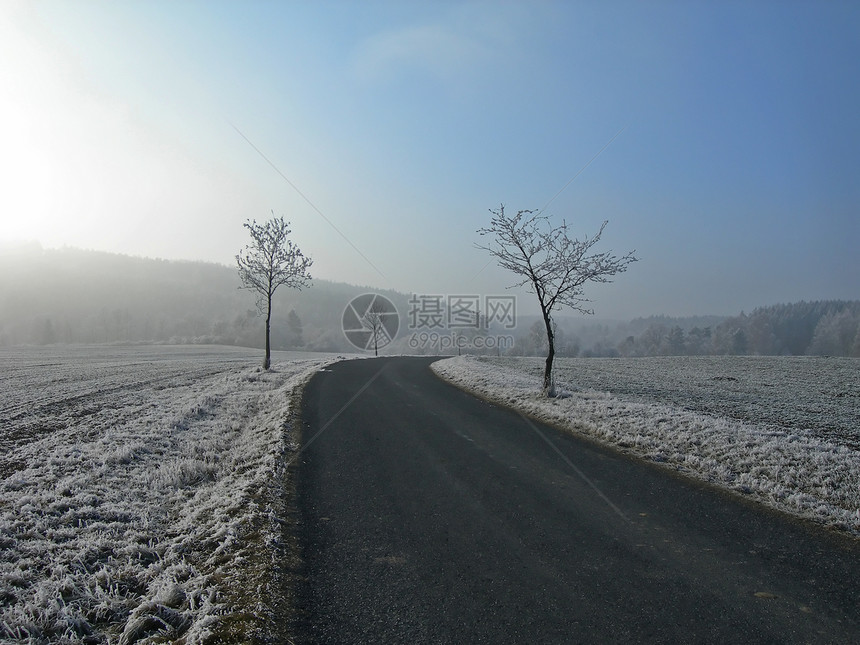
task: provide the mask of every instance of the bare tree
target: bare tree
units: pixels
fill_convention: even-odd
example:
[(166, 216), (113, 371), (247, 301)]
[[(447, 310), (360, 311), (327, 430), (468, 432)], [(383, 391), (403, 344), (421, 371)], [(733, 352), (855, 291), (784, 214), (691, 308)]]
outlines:
[(490, 227), (478, 229), (478, 234), (492, 236), (492, 242), (477, 247), (496, 257), (500, 266), (523, 278), (511, 287), (527, 286), (537, 296), (543, 318), (548, 347), (543, 383), (544, 394), (554, 396), (552, 369), (555, 352), (555, 329), (551, 313), (565, 306), (585, 314), (594, 314), (584, 305), (590, 301), (584, 298), (584, 286), (590, 282), (603, 283), (610, 282), (612, 276), (625, 271), (628, 265), (637, 260), (632, 251), (619, 258), (609, 252), (589, 254), (593, 246), (599, 242), (607, 222), (603, 222), (596, 236), (582, 240), (571, 238), (566, 222), (553, 228), (548, 218), (533, 210), (520, 210), (513, 216), (506, 215), (503, 204), (499, 210), (490, 210), (493, 216)]
[(388, 323), (391, 316), (397, 316), (396, 311), (392, 311), (387, 305), (387, 301), (378, 296), (374, 296), (374, 298), (361, 320), (362, 327), (371, 332), (371, 338), (368, 340), (373, 340), (374, 353), (377, 357), (380, 340), (383, 341), (383, 347), (391, 342), (393, 339)]
[(365, 314), (361, 321), (363, 326), (370, 331), (374, 347), (374, 354), (378, 357), (378, 346), (380, 335), (384, 332), (383, 323), (383, 318), (384, 310), (379, 302), (375, 300)]
[(311, 277), (308, 271), (313, 261), (304, 255), (289, 237), (291, 232), (289, 223), (282, 218), (273, 216), (271, 220), (259, 225), (255, 220), (248, 220), (242, 225), (250, 232), (251, 242), (236, 257), (242, 287), (256, 292), (258, 311), (265, 314), (265, 357), (263, 366), (267, 371), (271, 365), (270, 335), (272, 304), (273, 295), (279, 286), (284, 285), (290, 288), (300, 289), (309, 285)]

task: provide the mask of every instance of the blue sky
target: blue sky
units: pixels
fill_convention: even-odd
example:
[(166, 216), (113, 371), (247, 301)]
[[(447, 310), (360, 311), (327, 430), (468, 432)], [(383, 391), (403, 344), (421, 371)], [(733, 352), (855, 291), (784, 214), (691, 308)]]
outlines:
[(0, 8), (0, 128), (0, 173), (8, 183), (0, 195), (0, 241), (37, 239), (46, 247), (67, 245), (147, 256), (230, 263), (244, 242), (243, 220), (267, 218), (272, 210), (292, 221), (295, 241), (315, 259), (314, 276), (417, 293), (499, 293), (514, 280), (473, 247), (492, 207), (541, 208), (554, 220), (566, 219), (580, 235), (594, 235), (603, 219), (609, 220), (601, 249), (636, 250), (641, 259), (613, 283), (590, 291), (598, 318), (621, 318), (657, 314), (732, 314), (761, 305), (805, 299), (860, 298), (860, 181), (860, 11), (856, 3), (772, 2), (492, 2), (5, 2)]

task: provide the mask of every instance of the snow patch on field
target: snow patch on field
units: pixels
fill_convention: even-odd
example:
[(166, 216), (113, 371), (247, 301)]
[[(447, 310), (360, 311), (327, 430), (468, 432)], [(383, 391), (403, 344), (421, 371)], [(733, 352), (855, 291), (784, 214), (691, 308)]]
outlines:
[[(797, 388), (814, 387), (816, 376), (795, 380), (786, 377), (777, 361), (747, 362), (747, 367), (758, 373), (769, 366), (768, 380), (781, 386), (769, 391), (782, 418), (802, 417), (806, 422), (793, 427), (771, 422), (761, 415), (750, 421), (742, 408), (730, 409), (731, 396), (711, 395), (721, 401), (707, 401), (703, 395), (693, 396), (689, 386), (686, 400), (679, 393), (686, 387), (679, 383), (674, 394), (648, 397), (612, 395), (611, 390), (630, 387), (622, 374), (633, 368), (622, 359), (596, 364), (590, 359), (560, 360), (556, 383), (564, 396), (551, 399), (543, 397), (540, 390), (542, 359), (494, 359), (463, 356), (436, 362), (431, 367), (441, 377), (495, 403), (509, 406), (536, 418), (607, 443), (637, 455), (720, 486), (745, 494), (774, 507), (860, 536), (860, 450), (856, 449), (857, 427), (827, 427), (826, 438), (814, 427), (815, 417), (800, 409), (795, 416), (785, 410), (809, 399), (808, 393), (798, 394), (785, 384), (794, 382)], [(845, 415), (856, 415), (860, 363), (855, 361), (846, 368), (841, 387), (853, 396), (841, 396), (841, 405), (851, 409)], [(593, 376), (602, 368), (604, 389), (584, 388), (573, 381), (581, 366)], [(670, 377), (671, 367), (664, 359), (652, 377), (654, 383)], [(737, 391), (739, 378), (723, 378)], [(700, 411), (716, 407), (722, 412), (717, 414)], [(806, 364), (821, 370), (820, 362)], [(725, 368), (735, 359), (723, 359)], [(700, 374), (701, 380), (713, 377)]]
[[(19, 639), (34, 643), (118, 642), (132, 643), (149, 639), (201, 643), (253, 624), (248, 615), (263, 615), (267, 562), (280, 535), (280, 521), (270, 504), (280, 455), (295, 449), (287, 424), (291, 392), (334, 358), (277, 362), (270, 373), (239, 365), (236, 360), (185, 363), (185, 372), (156, 358), (145, 366), (127, 367), (125, 376), (112, 375), (130, 386), (101, 394), (93, 386), (85, 402), (65, 400), (35, 419), (29, 414), (3, 432), (18, 439), (0, 458), (0, 519), (0, 639)], [(142, 370), (152, 372), (144, 385), (132, 378)], [(16, 392), (5, 392), (3, 403), (12, 410)], [(167, 370), (169, 378), (158, 378), (159, 370)], [(24, 385), (37, 387), (36, 376)], [(51, 369), (41, 376), (47, 382)]]

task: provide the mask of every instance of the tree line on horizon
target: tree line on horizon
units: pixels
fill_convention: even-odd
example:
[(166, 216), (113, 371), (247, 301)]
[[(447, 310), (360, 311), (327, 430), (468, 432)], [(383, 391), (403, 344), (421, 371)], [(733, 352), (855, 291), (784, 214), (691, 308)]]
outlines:
[[(0, 252), (0, 346), (105, 343), (221, 344), (263, 349), (265, 323), (256, 306), (256, 295), (243, 288), (235, 267), (203, 262), (161, 260), (70, 248), (44, 250), (35, 245), (16, 252)], [(372, 289), (366, 287), (315, 279), (315, 288), (301, 291), (287, 290), (275, 294), (277, 316), (272, 319), (271, 340), (272, 349), (338, 352), (355, 351), (341, 332), (342, 310), (351, 298)], [(408, 297), (386, 290), (379, 290), (405, 311)]]
[[(211, 263), (157, 260), (66, 248), (54, 250), (31, 249), (27, 254), (0, 253), (0, 346), (43, 345), (58, 343), (151, 343), (220, 344), (262, 348), (264, 324), (255, 307), (255, 296), (241, 289), (235, 268)], [(717, 316), (689, 318), (658, 317), (636, 319), (626, 323), (606, 323), (585, 318), (559, 318), (555, 347), (559, 356), (630, 356), (727, 354), (860, 356), (860, 301), (819, 301), (772, 305), (730, 317)], [(341, 333), (341, 312), (352, 297), (372, 290), (384, 294), (406, 315), (409, 295), (316, 279), (314, 289), (278, 294), (277, 310), (281, 313), (272, 320), (272, 349), (342, 352), (357, 351)], [(540, 356), (545, 351), (528, 318), (521, 316), (511, 354)], [(410, 351), (404, 343), (393, 343), (388, 352)]]
[[(779, 304), (755, 309), (749, 314), (743, 313), (730, 317), (696, 317), (686, 318), (654, 317), (613, 325), (600, 324), (562, 327), (557, 331), (559, 354), (563, 356), (606, 357), (685, 356), (710, 355), (803, 355), (860, 357), (860, 301), (828, 300)], [(539, 355), (542, 347), (540, 323), (536, 322), (529, 331), (518, 339), (513, 353), (524, 355)]]

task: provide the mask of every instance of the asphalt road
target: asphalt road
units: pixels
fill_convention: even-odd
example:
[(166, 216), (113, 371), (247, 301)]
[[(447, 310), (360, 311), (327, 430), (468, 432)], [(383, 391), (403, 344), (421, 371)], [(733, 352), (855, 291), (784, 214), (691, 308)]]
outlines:
[(298, 643), (671, 643), (860, 643), (860, 548), (858, 544), (524, 418), (514, 412), (478, 400), (437, 379), (428, 368), (431, 358), (389, 358), (342, 362), (313, 377), (303, 398), (303, 448), (298, 458), (299, 538), (304, 567), (297, 593), (297, 617), (291, 637)]

